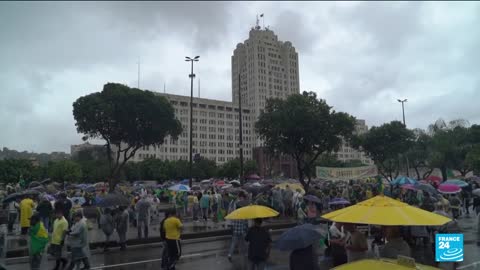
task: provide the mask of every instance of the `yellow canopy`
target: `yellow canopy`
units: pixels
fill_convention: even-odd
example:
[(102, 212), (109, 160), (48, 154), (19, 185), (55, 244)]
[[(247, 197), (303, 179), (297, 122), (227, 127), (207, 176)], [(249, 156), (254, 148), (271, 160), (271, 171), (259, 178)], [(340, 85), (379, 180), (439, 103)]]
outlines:
[(415, 269), (420, 270), (438, 270), (440, 269), (430, 266), (424, 265), (416, 263), (414, 268), (398, 264), (396, 260), (388, 259), (383, 259), (383, 258), (379, 260), (367, 259), (361, 260), (346, 264), (341, 265), (331, 269), (334, 270), (374, 270), (378, 269), (399, 270), (411, 270)]
[(435, 226), (442, 225), (452, 220), (449, 218), (420, 209), (394, 199), (380, 195), (345, 208), (325, 214), (321, 217), (335, 222), (350, 223), (367, 224), (393, 226)]
[(295, 190), (299, 189), (302, 194), (305, 194), (305, 191), (302, 185), (297, 183), (283, 183), (276, 185), (275, 188), (286, 189), (287, 184), (289, 186), (291, 190)]
[(259, 205), (248, 205), (250, 206), (243, 207), (236, 210), (231, 213), (224, 218), (227, 219), (231, 219), (236, 220), (245, 219), (266, 218), (278, 216), (279, 214), (278, 212), (268, 207), (263, 206)]

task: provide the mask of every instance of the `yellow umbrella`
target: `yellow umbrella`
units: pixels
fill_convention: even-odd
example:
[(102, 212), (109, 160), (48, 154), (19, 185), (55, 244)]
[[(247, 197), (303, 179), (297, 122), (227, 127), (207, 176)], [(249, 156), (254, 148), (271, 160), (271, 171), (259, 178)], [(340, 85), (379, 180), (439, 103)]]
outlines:
[(245, 219), (266, 218), (278, 216), (279, 214), (278, 212), (268, 207), (263, 206), (259, 205), (248, 205), (250, 206), (243, 207), (236, 210), (231, 213), (224, 218), (227, 219), (231, 219), (236, 220)]
[(295, 190), (299, 189), (301, 193), (301, 194), (305, 194), (305, 191), (302, 185), (297, 183), (282, 183), (277, 185), (276, 184), (275, 188), (286, 189), (287, 185), (289, 186), (291, 190)]
[(341, 265), (331, 269), (334, 270), (368, 270), (377, 269), (400, 270), (411, 270), (415, 269), (422, 270), (440, 270), (437, 268), (430, 266), (419, 264), (415, 264), (415, 268), (399, 264), (398, 264), (396, 260), (388, 259), (383, 259), (383, 258), (379, 260), (367, 259), (361, 260), (346, 264)]
[(348, 223), (367, 224), (393, 226), (440, 226), (452, 220), (449, 218), (414, 207), (407, 204), (388, 197), (380, 195), (345, 208), (325, 214), (321, 217), (336, 222)]

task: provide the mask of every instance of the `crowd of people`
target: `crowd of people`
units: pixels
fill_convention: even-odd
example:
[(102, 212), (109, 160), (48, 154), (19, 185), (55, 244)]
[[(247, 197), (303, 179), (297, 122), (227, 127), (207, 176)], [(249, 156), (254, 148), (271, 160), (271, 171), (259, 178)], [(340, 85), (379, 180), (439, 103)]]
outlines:
[[(161, 218), (161, 206), (170, 205), (161, 222), (160, 234), (165, 242), (162, 264), (165, 269), (173, 269), (181, 255), (180, 234), (184, 221), (202, 222), (211, 221), (218, 225), (229, 226), (232, 230), (232, 239), (227, 257), (231, 261), (236, 248), (242, 250), (245, 240), (249, 245), (248, 252), (242, 251), (248, 257), (251, 269), (263, 269), (269, 253), (271, 238), (269, 232), (261, 226), (262, 220), (255, 220), (250, 228), (247, 221), (237, 220), (226, 222), (225, 216), (237, 209), (252, 204), (267, 206), (279, 212), (281, 217), (290, 220), (294, 219), (299, 224), (309, 223), (317, 225), (322, 214), (383, 194), (426, 210), (456, 219), (462, 215), (470, 215), (472, 209), (480, 219), (480, 197), (471, 195), (473, 190), (479, 187), (478, 183), (470, 182), (468, 187), (463, 188), (461, 193), (443, 196), (420, 190), (405, 189), (400, 186), (386, 186), (382, 182), (373, 179), (364, 181), (336, 182), (325, 182), (311, 186), (306, 193), (297, 183), (286, 184), (281, 187), (273, 185), (259, 185), (254, 188), (231, 188), (227, 189), (213, 185), (200, 189), (188, 191), (173, 191), (166, 187), (143, 187), (130, 190), (119, 190), (124, 196), (130, 198), (130, 205), (125, 205), (110, 207), (95, 207), (97, 200), (106, 194), (105, 189), (99, 191), (73, 190), (58, 194), (54, 202), (47, 196), (37, 196), (29, 195), (21, 196), (5, 205), (8, 214), (8, 230), (11, 234), (18, 222), (20, 235), (30, 236), (30, 253), (31, 269), (39, 269), (42, 255), (46, 252), (56, 259), (55, 269), (72, 269), (83, 264), (83, 269), (90, 269), (88, 232), (95, 221), (105, 236), (104, 252), (107, 252), (113, 235), (117, 233), (120, 250), (126, 250), (128, 227), (136, 227), (139, 238), (148, 238), (152, 220)], [(454, 223), (441, 227), (370, 227), (369, 231), (375, 238), (371, 247), (368, 246), (366, 236), (353, 224), (331, 224), (326, 242), (326, 256), (331, 257), (334, 266), (353, 261), (366, 257), (369, 250), (375, 252), (376, 256), (395, 258), (399, 254), (411, 257), (411, 248), (416, 245), (432, 243), (433, 233), (454, 230)], [(291, 255), (291, 269), (300, 269), (298, 265), (305, 268), (305, 254), (314, 254), (312, 247), (302, 251), (297, 251)], [(84, 209), (95, 208), (97, 221), (87, 220)], [(65, 248), (67, 243), (71, 250), (70, 261), (65, 256)]]

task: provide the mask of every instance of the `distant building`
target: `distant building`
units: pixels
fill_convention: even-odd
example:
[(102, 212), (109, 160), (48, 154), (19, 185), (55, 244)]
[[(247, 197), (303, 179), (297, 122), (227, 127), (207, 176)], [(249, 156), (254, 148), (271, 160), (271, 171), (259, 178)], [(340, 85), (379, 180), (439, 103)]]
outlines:
[[(199, 98), (193, 98), (193, 138), (192, 140), (194, 156), (198, 154), (202, 157), (215, 161), (218, 165), (239, 157), (239, 149), (238, 145), (239, 137), (239, 116), (238, 107), (231, 102)], [(163, 145), (158, 147), (154, 146), (145, 146), (137, 151), (132, 160), (137, 162), (149, 158), (155, 158), (163, 160), (189, 160), (189, 140), (190, 108), (190, 97), (170, 94), (156, 93), (167, 98), (174, 108), (176, 118), (181, 122), (183, 131), (176, 141), (169, 137), (165, 138)], [(250, 109), (242, 107), (244, 156), (246, 160), (252, 159), (252, 150), (254, 141), (253, 132), (253, 127), (254, 119)]]
[[(374, 163), (365, 153), (356, 149), (352, 147), (346, 142), (344, 141), (338, 152), (336, 154), (337, 159), (344, 162), (352, 161), (354, 160), (358, 160), (367, 165), (373, 165)], [(355, 134), (363, 134), (367, 132), (368, 130), (368, 126), (366, 125), (365, 120), (357, 119), (355, 127)]]

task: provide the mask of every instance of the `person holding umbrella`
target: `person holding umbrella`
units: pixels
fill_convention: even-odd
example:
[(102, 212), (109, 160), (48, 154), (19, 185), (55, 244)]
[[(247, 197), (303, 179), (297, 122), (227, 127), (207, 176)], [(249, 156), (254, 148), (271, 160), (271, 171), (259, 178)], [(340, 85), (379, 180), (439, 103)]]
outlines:
[(254, 221), (254, 226), (249, 229), (245, 237), (245, 241), (249, 243), (248, 251), (249, 267), (250, 270), (264, 270), (266, 266), (266, 261), (269, 257), (271, 244), (272, 240), (269, 231), (265, 228), (261, 226), (262, 222), (262, 218), (255, 218)]

